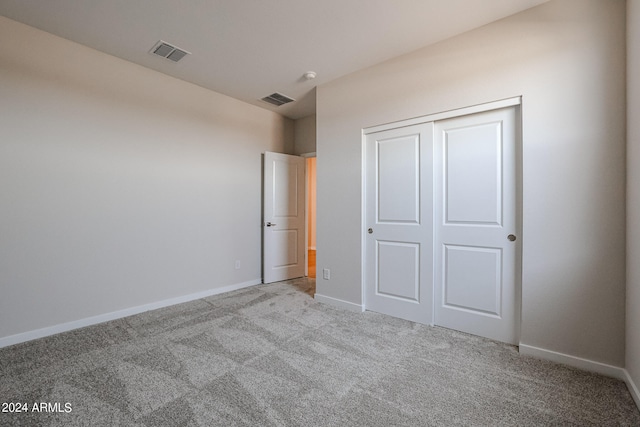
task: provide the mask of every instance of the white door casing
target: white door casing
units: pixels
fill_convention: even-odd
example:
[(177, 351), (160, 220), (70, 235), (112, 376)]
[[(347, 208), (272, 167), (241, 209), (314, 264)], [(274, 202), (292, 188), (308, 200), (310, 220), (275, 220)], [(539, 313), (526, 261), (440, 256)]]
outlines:
[(433, 123), (417, 125), (368, 134), (365, 141), (366, 170), (365, 185), (366, 197), (365, 266), (365, 305), (367, 309), (421, 323), (432, 323), (433, 242), (432, 238), (433, 226), (433, 188), (431, 168), (433, 160)]
[(277, 153), (265, 152), (264, 157), (264, 173), (263, 240), (263, 284), (305, 276), (305, 159), (301, 157)]
[(512, 344), (518, 344), (520, 325), (519, 248), (520, 244), (516, 211), (517, 201), (517, 137), (516, 107), (510, 107), (436, 122), (434, 140), (435, 224), (435, 261), (434, 306), (435, 324)]

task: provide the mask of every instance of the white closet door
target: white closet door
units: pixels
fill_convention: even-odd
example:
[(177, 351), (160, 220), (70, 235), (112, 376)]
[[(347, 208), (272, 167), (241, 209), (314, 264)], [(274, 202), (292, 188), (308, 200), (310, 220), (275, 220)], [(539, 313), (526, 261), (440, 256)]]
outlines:
[(433, 274), (433, 188), (432, 173), (433, 151), (433, 124), (429, 123), (369, 134), (366, 138), (366, 185), (365, 301), (366, 309), (421, 323), (433, 323), (433, 294), (432, 290)]
[(516, 215), (517, 196), (516, 173), (516, 108), (513, 107), (435, 122), (435, 225), (435, 324), (512, 344), (518, 343), (520, 326), (520, 300), (518, 266), (519, 242)]

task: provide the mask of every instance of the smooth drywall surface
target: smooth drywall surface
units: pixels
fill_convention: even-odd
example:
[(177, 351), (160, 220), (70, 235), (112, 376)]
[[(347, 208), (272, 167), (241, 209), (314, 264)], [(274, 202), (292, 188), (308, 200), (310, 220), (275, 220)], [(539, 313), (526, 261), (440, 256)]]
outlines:
[(522, 320), (521, 343), (616, 366), (624, 365), (625, 291), (625, 7), (624, 1), (553, 0), (548, 3), (443, 42), (347, 76), (318, 88), (317, 95), (318, 269), (330, 268), (331, 280), (318, 279), (317, 294), (357, 304), (363, 303), (362, 238), (365, 227), (362, 221), (362, 128), (522, 95), (523, 103), (523, 229)]
[(637, 387), (640, 387), (640, 123), (638, 119), (640, 115), (640, 0), (628, 0), (627, 5), (627, 282), (626, 305), (626, 369)]
[[(293, 144), (293, 122), (279, 115), (101, 53), (7, 19), (0, 16), (0, 338), (11, 335), (234, 284), (261, 279), (261, 156), (264, 151), (282, 151)], [(241, 269), (235, 269), (235, 261), (240, 260)]]
[(300, 154), (312, 153), (316, 152), (316, 115), (311, 115), (294, 121), (295, 148), (294, 154)]

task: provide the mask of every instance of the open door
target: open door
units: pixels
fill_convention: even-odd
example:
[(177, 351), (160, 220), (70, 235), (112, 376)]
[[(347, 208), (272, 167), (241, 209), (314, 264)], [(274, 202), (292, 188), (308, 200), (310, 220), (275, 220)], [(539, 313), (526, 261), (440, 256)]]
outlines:
[(305, 159), (301, 157), (277, 153), (265, 152), (264, 159), (264, 171), (263, 242), (263, 283), (270, 283), (304, 276), (305, 268)]

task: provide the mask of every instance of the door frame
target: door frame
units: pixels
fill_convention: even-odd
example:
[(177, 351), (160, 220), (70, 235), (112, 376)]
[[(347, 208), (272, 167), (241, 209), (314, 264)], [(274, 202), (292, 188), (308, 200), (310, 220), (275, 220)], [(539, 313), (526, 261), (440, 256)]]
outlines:
[[(309, 202), (309, 192), (307, 191), (309, 186), (309, 171), (305, 164), (305, 277), (308, 277), (308, 272), (309, 260), (308, 256), (309, 238), (309, 214), (308, 210)], [(299, 154), (299, 156), (305, 158), (305, 162), (307, 158), (317, 158), (316, 151)], [(317, 248), (316, 251), (317, 254)], [(317, 276), (317, 270), (316, 273)]]
[[(367, 309), (366, 304), (366, 250), (367, 234), (365, 227), (367, 218), (366, 205), (366, 161), (367, 157), (366, 144), (367, 135), (377, 132), (443, 120), (510, 107), (517, 107), (515, 128), (516, 132), (516, 213), (516, 227), (517, 235), (520, 241), (516, 255), (516, 278), (515, 289), (517, 297), (516, 301), (518, 311), (522, 318), (522, 280), (523, 216), (522, 149), (522, 96), (513, 97), (427, 115), (363, 128), (361, 136), (361, 273), (361, 302), (363, 311)], [(435, 306), (433, 306), (430, 324), (433, 327), (435, 320)], [(431, 292), (436, 292), (433, 286)], [(436, 298), (432, 298), (434, 305)], [(522, 333), (518, 331), (518, 338)], [(522, 323), (520, 318), (519, 329)], [(433, 209), (437, 208), (434, 203)]]

